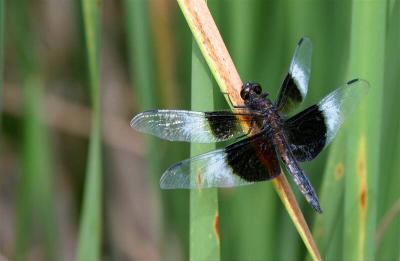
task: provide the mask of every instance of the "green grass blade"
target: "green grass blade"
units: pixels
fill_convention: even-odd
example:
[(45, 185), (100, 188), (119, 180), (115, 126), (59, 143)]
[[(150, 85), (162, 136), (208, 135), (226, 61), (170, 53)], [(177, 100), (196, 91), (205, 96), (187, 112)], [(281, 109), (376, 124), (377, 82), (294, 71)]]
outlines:
[[(190, 260), (220, 260), (219, 218), (218, 207), (218, 190), (214, 188), (212, 189), (201, 189), (191, 190), (190, 195)], [(213, 82), (207, 65), (195, 41), (193, 40), (192, 49), (192, 78), (191, 109), (194, 111), (213, 111)], [(215, 149), (215, 144), (192, 144), (190, 152), (192, 157), (206, 152)]]
[(57, 259), (57, 246), (58, 242), (55, 215), (53, 181), (50, 160), (50, 156), (47, 131), (41, 120), (43, 99), (43, 84), (40, 76), (28, 73), (24, 81), (24, 89), (23, 94), (26, 100), (25, 107), (26, 114), (24, 120), (24, 152), (23, 169), (24, 175), (21, 181), (21, 186), (19, 190), (22, 194), (18, 196), (17, 217), (17, 241), (16, 260), (25, 260), (26, 249), (28, 251), (30, 236), (34, 233), (32, 229), (36, 221), (40, 232), (41, 242), (43, 247), (45, 258), (49, 260)]
[(323, 215), (318, 215), (316, 218), (313, 229), (313, 234), (316, 241), (321, 252), (322, 257), (326, 260), (338, 260), (342, 259), (341, 255), (342, 227), (343, 218), (344, 180), (345, 182), (344, 175), (346, 169), (345, 162), (345, 155), (342, 153), (346, 145), (345, 134), (344, 132), (340, 132), (335, 142), (331, 145), (329, 157), (325, 168), (323, 181), (320, 192), (320, 201), (322, 206), (324, 206), (324, 211)]
[[(400, 191), (398, 187), (400, 180), (398, 173), (400, 168), (398, 157), (400, 150), (400, 120), (398, 116), (398, 110), (393, 109), (398, 106), (398, 98), (400, 94), (399, 84), (400, 80), (400, 76), (398, 72), (400, 67), (400, 60), (397, 55), (392, 55), (397, 52), (398, 47), (400, 43), (399, 25), (400, 21), (400, 1), (395, 1), (388, 1), (387, 22), (387, 27), (385, 67), (384, 102), (382, 117), (382, 143), (381, 147), (383, 152), (380, 157), (382, 165), (379, 179), (380, 183), (380, 188), (386, 188), (379, 193), (378, 225), (375, 237), (377, 249), (377, 260), (397, 260), (400, 252), (398, 246), (400, 231), (400, 224), (399, 213), (395, 211), (400, 197)], [(393, 142), (397, 140), (397, 143)]]
[[(344, 229), (343, 252), (343, 260), (375, 260), (375, 248), (373, 235), (376, 228), (378, 184), (378, 177), (381, 173), (379, 168), (380, 158), (380, 135), (382, 99), (383, 88), (386, 12), (386, 1), (360, 1), (354, 0), (352, 8), (349, 78), (357, 77), (367, 79), (371, 85), (370, 92), (353, 116), (348, 121), (352, 123), (348, 131), (348, 140), (346, 153)], [(367, 30), (365, 24), (369, 25)]]
[(23, 129), (23, 146), (22, 173), (17, 188), (15, 253), (14, 260), (25, 260), (32, 249), (33, 243), (42, 254), (42, 259), (53, 260), (58, 260), (57, 251), (58, 241), (54, 201), (53, 180), (47, 130), (42, 123), (43, 83), (42, 71), (40, 67), (40, 60), (36, 52), (37, 48), (36, 34), (32, 32), (32, 22), (29, 18), (31, 14), (29, 1), (9, 1), (10, 20), (10, 27), (17, 28), (13, 32), (13, 41), (15, 45), (17, 70), (24, 102)]
[(151, 42), (151, 30), (149, 22), (147, 1), (141, 0), (125, 0), (124, 2), (127, 25), (127, 33), (129, 61), (131, 66), (129, 67), (130, 71), (131, 79), (134, 79), (135, 93), (138, 104), (140, 109), (148, 109), (157, 105), (154, 74), (154, 61)]
[(92, 104), (92, 114), (91, 131), (87, 164), (86, 177), (84, 188), (84, 195), (81, 213), (77, 255), (77, 260), (100, 260), (101, 256), (102, 210), (101, 211), (102, 201), (102, 179), (101, 156), (101, 123), (99, 73), (100, 31), (100, 2), (95, 0), (82, 0), (82, 5), (86, 45), (88, 61), (88, 65), (90, 92)]
[[(400, 229), (400, 195), (398, 185), (400, 181), (400, 177), (398, 174), (400, 167), (400, 160), (393, 160), (389, 166), (384, 169), (388, 171), (386, 174), (390, 177), (391, 184), (385, 187), (385, 195), (380, 196), (386, 196), (385, 200), (380, 201), (383, 206), (383, 212), (378, 220), (378, 224), (375, 236), (375, 243), (377, 247), (377, 256), (376, 260), (399, 260), (400, 250), (399, 252)], [(393, 152), (396, 156), (400, 155), (400, 132), (397, 132), (397, 138), (392, 140), (391, 143), (394, 148)], [(399, 120), (396, 124), (400, 124)]]

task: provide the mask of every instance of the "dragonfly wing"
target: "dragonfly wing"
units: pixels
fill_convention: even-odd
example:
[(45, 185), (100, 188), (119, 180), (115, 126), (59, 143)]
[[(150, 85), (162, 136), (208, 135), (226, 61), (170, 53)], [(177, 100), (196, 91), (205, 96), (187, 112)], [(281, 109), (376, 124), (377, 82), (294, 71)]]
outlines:
[(231, 187), (251, 184), (255, 182), (268, 180), (273, 178), (280, 174), (280, 168), (278, 159), (272, 143), (261, 133), (237, 142), (223, 149), (217, 150), (188, 159), (171, 166), (163, 175), (160, 182), (161, 188), (168, 189), (184, 188), (188, 189), (199, 188), (222, 187)]
[(310, 39), (302, 37), (298, 43), (292, 59), (288, 74), (286, 76), (279, 91), (277, 100), (276, 104), (279, 112), (286, 114), (290, 113), (295, 107), (302, 103), (305, 98), (307, 94), (310, 75), (311, 71), (312, 43)]
[(130, 123), (131, 127), (141, 132), (151, 134), (160, 138), (172, 141), (180, 141), (204, 143), (209, 143), (222, 141), (231, 139), (245, 134), (247, 130), (243, 128), (243, 121), (248, 125), (253, 123), (254, 119), (263, 117), (256, 113), (246, 112), (217, 111), (215, 112), (200, 112), (180, 110), (149, 110), (141, 113), (135, 116)]
[(285, 121), (285, 134), (289, 143), (290, 149), (298, 161), (309, 161), (315, 158), (334, 138), (343, 122), (357, 106), (362, 99), (368, 92), (369, 86), (367, 81), (359, 79), (354, 79), (332, 92), (324, 98), (316, 105), (314, 105), (297, 114)]

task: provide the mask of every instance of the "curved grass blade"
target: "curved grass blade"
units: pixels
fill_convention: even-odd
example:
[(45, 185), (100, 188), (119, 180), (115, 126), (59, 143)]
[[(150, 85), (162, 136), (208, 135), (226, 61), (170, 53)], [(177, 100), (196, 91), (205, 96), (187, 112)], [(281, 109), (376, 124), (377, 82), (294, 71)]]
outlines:
[[(218, 209), (218, 188), (211, 189), (195, 189), (190, 191), (190, 260), (219, 260), (220, 256), (219, 214)], [(191, 100), (192, 104), (191, 109), (195, 111), (213, 111), (213, 83), (206, 64), (197, 45), (193, 39), (192, 50), (192, 87)], [(191, 144), (190, 154), (193, 156), (215, 149), (215, 144)]]
[(100, 62), (99, 58), (100, 46), (100, 2), (96, 0), (82, 0), (82, 7), (84, 23), (84, 28), (88, 61), (88, 65), (90, 92), (92, 107), (92, 113), (91, 130), (85, 182), (84, 188), (84, 192), (80, 223), (77, 256), (77, 260), (101, 260), (102, 208), (102, 179), (101, 156), (101, 127), (100, 88), (99, 79), (100, 81), (99, 66)]

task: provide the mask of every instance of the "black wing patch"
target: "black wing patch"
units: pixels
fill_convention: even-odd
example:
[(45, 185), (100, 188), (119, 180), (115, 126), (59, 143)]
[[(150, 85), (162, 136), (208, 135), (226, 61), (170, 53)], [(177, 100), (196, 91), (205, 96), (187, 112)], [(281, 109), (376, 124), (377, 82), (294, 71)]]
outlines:
[(345, 119), (349, 116), (369, 90), (369, 85), (367, 81), (355, 78), (329, 94), (316, 105), (310, 107), (285, 121), (285, 134), (294, 155), (298, 161), (309, 161), (315, 158), (334, 138)]
[(182, 188), (186, 189), (218, 187), (230, 187), (246, 185), (259, 181), (263, 181), (271, 179), (280, 174), (280, 168), (277, 156), (273, 146), (267, 138), (260, 133), (256, 135), (233, 144), (223, 149), (217, 150), (188, 159), (178, 163), (167, 169), (161, 178), (160, 183), (161, 188), (166, 189), (171, 189)]
[(289, 71), (285, 78), (279, 91), (277, 100), (276, 104), (278, 111), (284, 114), (287, 114), (305, 99), (308, 89), (308, 84), (310, 76), (311, 68), (312, 45), (311, 41), (307, 38), (301, 38), (297, 46), (292, 59), (290, 66)]
[(225, 151), (227, 155), (227, 161), (233, 170), (234, 173), (247, 181), (252, 182), (268, 180), (273, 178), (280, 174), (280, 167), (274, 147), (265, 132), (258, 135), (244, 140), (226, 147)]
[(291, 110), (299, 104), (301, 104), (304, 98), (301, 93), (290, 72), (286, 75), (277, 99), (277, 105), (278, 111), (279, 111), (285, 114), (289, 113)]
[(254, 113), (223, 111), (211, 112), (201, 112), (178, 110), (151, 110), (140, 113), (131, 120), (131, 127), (141, 132), (151, 134), (160, 138), (172, 141), (180, 141), (204, 143), (217, 142), (226, 140), (246, 134), (247, 130), (243, 128), (241, 123), (245, 122), (250, 126), (258, 118), (263, 117), (260, 114)]
[[(242, 133), (242, 128), (243, 128), (238, 119), (232, 112), (228, 111), (221, 111), (219, 112), (205, 112), (205, 116), (208, 122), (213, 135), (215, 136), (216, 140), (227, 140), (239, 133)], [(248, 116), (243, 118), (250, 120)]]
[(314, 105), (285, 121), (284, 131), (291, 150), (293, 154), (298, 161), (309, 161), (313, 159), (322, 151), (325, 146), (326, 142), (327, 127), (324, 116), (318, 105)]

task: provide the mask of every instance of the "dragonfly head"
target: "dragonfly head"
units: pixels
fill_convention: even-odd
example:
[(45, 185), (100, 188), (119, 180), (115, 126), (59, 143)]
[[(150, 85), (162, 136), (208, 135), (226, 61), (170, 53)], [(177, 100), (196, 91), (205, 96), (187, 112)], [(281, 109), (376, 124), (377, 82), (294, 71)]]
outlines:
[[(260, 84), (258, 83), (254, 83), (248, 82), (244, 84), (243, 85), (240, 94), (241, 98), (246, 101), (247, 100), (252, 96), (258, 96), (262, 95), (262, 88)], [(265, 93), (264, 94), (265, 97), (269, 94)]]

